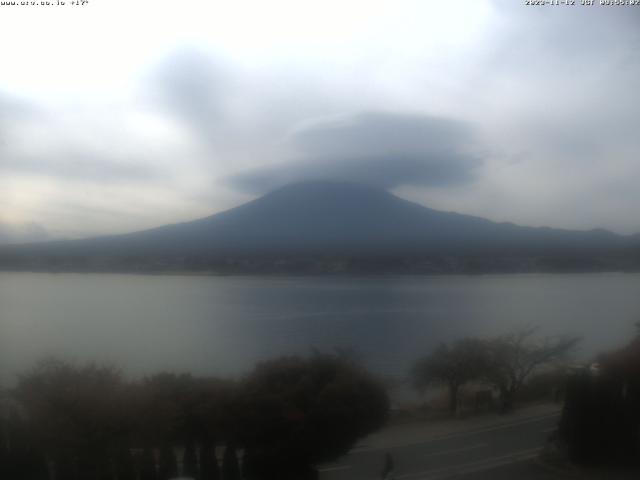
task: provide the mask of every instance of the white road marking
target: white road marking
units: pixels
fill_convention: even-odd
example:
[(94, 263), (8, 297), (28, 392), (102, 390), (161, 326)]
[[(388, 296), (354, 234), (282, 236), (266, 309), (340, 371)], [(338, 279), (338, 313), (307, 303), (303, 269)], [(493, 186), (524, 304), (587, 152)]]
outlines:
[(339, 465), (337, 466), (329, 467), (318, 469), (319, 472), (328, 472), (333, 471), (344, 470), (352, 468), (350, 465)]

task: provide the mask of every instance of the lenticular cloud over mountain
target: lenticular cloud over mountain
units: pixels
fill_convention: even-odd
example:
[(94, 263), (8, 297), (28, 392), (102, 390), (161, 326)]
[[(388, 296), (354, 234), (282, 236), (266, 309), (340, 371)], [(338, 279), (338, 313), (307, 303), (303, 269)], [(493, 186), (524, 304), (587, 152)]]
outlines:
[(474, 179), (474, 171), (481, 163), (478, 156), (479, 147), (474, 142), (471, 128), (462, 122), (426, 115), (367, 112), (358, 114), (314, 121), (296, 129), (286, 138), (296, 159), (241, 174), (231, 178), (231, 183), (242, 189), (262, 193), (287, 184), (299, 181), (329, 179), (364, 183), (384, 188), (392, 188), (402, 185), (441, 187), (468, 183)]

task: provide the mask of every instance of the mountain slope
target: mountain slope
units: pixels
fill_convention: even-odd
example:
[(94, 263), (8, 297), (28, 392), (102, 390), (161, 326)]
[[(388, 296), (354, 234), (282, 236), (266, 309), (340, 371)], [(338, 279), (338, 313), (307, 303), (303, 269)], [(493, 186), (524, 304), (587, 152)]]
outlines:
[(506, 223), (496, 223), (482, 218), (433, 210), (399, 198), (385, 191), (359, 184), (335, 182), (305, 182), (285, 187), (236, 208), (195, 221), (170, 225), (131, 234), (0, 248), (0, 265), (9, 258), (47, 256), (182, 256), (186, 255), (231, 256), (353, 255), (466, 254), (536, 254), (554, 252), (595, 252), (617, 250), (633, 244), (632, 237), (619, 236), (604, 230), (580, 231), (524, 227)]

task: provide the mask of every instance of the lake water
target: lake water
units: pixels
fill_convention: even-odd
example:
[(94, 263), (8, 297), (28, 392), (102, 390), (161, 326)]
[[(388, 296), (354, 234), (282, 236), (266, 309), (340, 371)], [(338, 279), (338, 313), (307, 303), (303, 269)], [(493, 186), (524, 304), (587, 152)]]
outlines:
[(143, 275), (0, 273), (0, 383), (11, 383), (17, 374), (45, 355), (113, 363), (135, 376), (163, 369), (228, 376), (242, 375), (257, 361), (286, 353), (307, 353), (315, 349), (326, 351), (335, 347), (352, 348), (370, 369), (386, 375), (403, 376), (415, 358), (430, 351), (437, 343), (468, 335), (484, 336), (505, 333), (526, 324), (538, 325), (542, 335), (577, 334), (584, 336), (579, 355), (584, 358), (600, 350), (624, 344), (635, 332), (634, 322), (640, 319), (640, 274), (618, 274), (445, 276), (291, 277), (147, 276)]

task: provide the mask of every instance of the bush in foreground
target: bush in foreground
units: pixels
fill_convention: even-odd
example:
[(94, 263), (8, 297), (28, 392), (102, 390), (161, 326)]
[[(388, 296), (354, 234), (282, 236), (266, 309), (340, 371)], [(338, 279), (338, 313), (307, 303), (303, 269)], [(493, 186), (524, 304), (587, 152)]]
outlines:
[(364, 370), (341, 356), (317, 354), (309, 358), (286, 357), (260, 364), (246, 380), (241, 394), (240, 409), (242, 416), (239, 426), (239, 439), (245, 450), (244, 468), (247, 479), (303, 480), (317, 477), (313, 468), (315, 464), (332, 460), (348, 452), (359, 438), (381, 427), (388, 417), (389, 402), (385, 389)]

